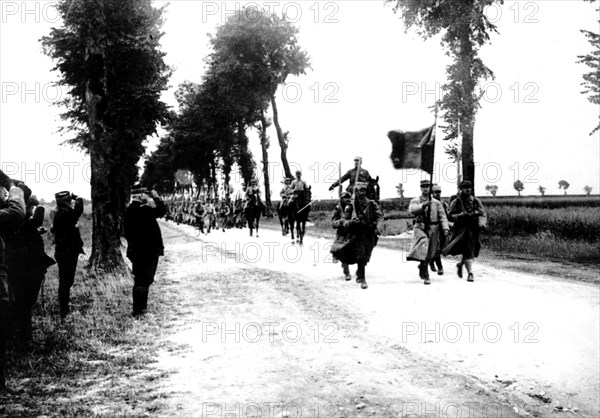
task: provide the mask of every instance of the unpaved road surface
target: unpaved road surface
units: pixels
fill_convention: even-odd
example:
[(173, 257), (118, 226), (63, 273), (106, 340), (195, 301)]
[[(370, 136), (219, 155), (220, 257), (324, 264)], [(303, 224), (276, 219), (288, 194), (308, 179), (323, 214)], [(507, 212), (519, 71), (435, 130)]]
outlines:
[(406, 262), (404, 253), (377, 247), (367, 268), (368, 289), (363, 291), (355, 281), (344, 281), (340, 265), (330, 261), (328, 240), (306, 237), (303, 248), (275, 231), (262, 230), (259, 238), (249, 238), (247, 230), (216, 231), (199, 237), (191, 226), (161, 222), (166, 251), (151, 291), (168, 293), (177, 317), (163, 336), (183, 349), (157, 352), (156, 370), (168, 372), (160, 384), (161, 398), (165, 400), (164, 416), (248, 417), (426, 417), (598, 416), (600, 395), (599, 294), (597, 286), (511, 272), (476, 263), (474, 284), (457, 277), (453, 261), (444, 260), (445, 276), (432, 275), (432, 285), (426, 287), (418, 277), (416, 263)]

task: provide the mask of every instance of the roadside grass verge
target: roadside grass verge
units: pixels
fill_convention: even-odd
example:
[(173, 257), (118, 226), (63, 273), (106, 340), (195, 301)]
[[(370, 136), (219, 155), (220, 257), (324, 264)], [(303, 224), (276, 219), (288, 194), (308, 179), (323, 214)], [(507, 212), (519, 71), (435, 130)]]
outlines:
[[(149, 312), (144, 319), (137, 320), (130, 317), (132, 278), (126, 275), (106, 275), (100, 277), (84, 274), (85, 257), (80, 257), (75, 283), (71, 291), (71, 314), (63, 321), (60, 317), (57, 297), (58, 275), (56, 264), (47, 271), (43, 289), (33, 313), (34, 345), (23, 353), (10, 346), (8, 354), (7, 383), (11, 392), (0, 400), (0, 416), (40, 416), (147, 415), (160, 410), (162, 401), (155, 393), (155, 382), (166, 373), (148, 368), (160, 346), (158, 340), (166, 324), (175, 313), (164, 306), (170, 303), (169, 296), (151, 287), (150, 294)], [(79, 222), (88, 255), (91, 231), (89, 215), (84, 215)], [(47, 253), (53, 255), (53, 249), (47, 246)]]

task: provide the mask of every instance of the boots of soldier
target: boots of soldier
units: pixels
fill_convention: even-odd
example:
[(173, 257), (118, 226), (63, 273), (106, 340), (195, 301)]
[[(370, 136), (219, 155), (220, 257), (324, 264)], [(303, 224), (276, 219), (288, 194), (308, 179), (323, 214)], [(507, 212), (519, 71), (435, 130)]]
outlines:
[(357, 282), (361, 284), (361, 288), (364, 289), (368, 288), (365, 277), (365, 264), (361, 263), (358, 263), (357, 274)]
[(431, 284), (429, 276), (428, 267), (428, 262), (426, 261), (421, 261), (419, 265), (419, 271), (421, 279), (424, 280), (424, 284), (427, 285)]
[(464, 263), (468, 273), (467, 281), (469, 282), (473, 282), (474, 280), (474, 276), (472, 272), (472, 267), (473, 259), (468, 259), (464, 261)]
[(147, 304), (149, 291), (149, 287), (144, 287), (140, 292), (140, 303), (142, 311), (142, 313), (146, 313), (147, 309)]
[(66, 288), (68, 289), (59, 289), (59, 296), (60, 314), (63, 319), (70, 313), (69, 303), (70, 299), (70, 289)]
[(141, 286), (134, 286), (132, 291), (133, 307), (132, 316), (137, 317), (141, 315), (145, 314), (147, 308), (148, 288)]
[(24, 352), (29, 350), (31, 346), (32, 338), (32, 330), (31, 315), (31, 311), (28, 312), (20, 309), (17, 313), (16, 321), (15, 344), (18, 351)]
[(434, 261), (437, 267), (437, 274), (439, 275), (443, 275), (444, 273), (443, 267), (440, 256), (437, 256)]
[(351, 280), (351, 278), (350, 272), (348, 264), (342, 263), (343, 272), (345, 277), (346, 282)]

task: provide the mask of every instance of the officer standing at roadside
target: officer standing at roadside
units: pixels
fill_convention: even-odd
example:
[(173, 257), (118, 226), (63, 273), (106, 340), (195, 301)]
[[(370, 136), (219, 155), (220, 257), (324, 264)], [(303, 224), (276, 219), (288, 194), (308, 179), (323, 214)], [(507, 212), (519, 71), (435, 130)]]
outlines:
[[(73, 285), (77, 266), (78, 259), (80, 254), (84, 254), (83, 248), (83, 244), (77, 224), (78, 221), (83, 212), (83, 199), (75, 195), (68, 191), (64, 191), (55, 194), (57, 209), (54, 218), (52, 229), (55, 239), (55, 258), (58, 265), (59, 275), (59, 284), (58, 295), (61, 317), (64, 318), (70, 313), (69, 301), (70, 303), (70, 290)], [(75, 200), (75, 206), (71, 204)]]
[(149, 193), (147, 189), (139, 185), (135, 185), (132, 189), (132, 202), (125, 211), (124, 225), (125, 237), (128, 243), (127, 250), (127, 257), (131, 260), (134, 279), (134, 284), (132, 292), (133, 306), (132, 316), (137, 317), (146, 313), (149, 288), (153, 282), (160, 256), (164, 255), (164, 249), (161, 231), (156, 219), (165, 216), (166, 209), (157, 192), (153, 190)]

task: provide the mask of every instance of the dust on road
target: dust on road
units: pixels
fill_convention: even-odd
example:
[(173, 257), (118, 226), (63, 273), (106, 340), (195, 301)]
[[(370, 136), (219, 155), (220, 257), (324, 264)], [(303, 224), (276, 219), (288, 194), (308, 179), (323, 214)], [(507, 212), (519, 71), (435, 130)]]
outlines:
[(191, 227), (161, 223), (167, 250), (153, 291), (170, 293), (179, 313), (169, 340), (186, 349), (159, 352), (156, 369), (170, 372), (159, 388), (166, 408), (160, 413), (169, 416), (262, 417), (455, 416), (595, 416), (598, 411), (599, 376), (598, 291), (593, 286), (498, 270), (490, 266), (477, 265), (475, 284), (456, 278), (452, 264), (445, 262), (446, 276), (433, 276), (433, 286), (423, 286), (417, 274), (416, 263), (406, 263), (402, 252), (376, 248), (367, 269), (368, 291), (342, 279), (340, 264), (333, 264), (328, 251), (329, 242), (308, 237), (301, 249), (273, 231), (261, 231), (261, 238), (247, 238), (247, 230), (233, 230), (197, 237)]

